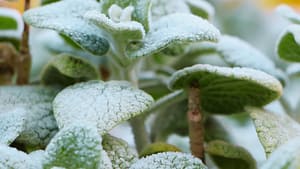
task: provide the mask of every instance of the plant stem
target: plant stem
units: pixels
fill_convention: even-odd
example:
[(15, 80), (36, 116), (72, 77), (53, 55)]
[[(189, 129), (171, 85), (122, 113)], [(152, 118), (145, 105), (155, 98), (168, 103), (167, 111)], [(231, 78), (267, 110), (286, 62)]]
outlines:
[[(24, 30), (22, 35), (22, 39), (20, 49), (20, 56), (18, 60), (17, 61), (17, 73), (18, 75), (17, 80), (17, 84), (21, 85), (28, 84), (29, 80), (30, 69), (31, 65), (31, 58), (29, 48), (29, 25), (27, 25), (24, 21)], [(28, 10), (30, 7), (30, 0), (25, 0), (24, 7), (24, 11)]]
[(197, 87), (190, 87), (188, 90), (188, 110), (187, 115), (189, 127), (189, 134), (191, 151), (194, 156), (200, 158), (204, 163), (204, 129), (202, 119), (203, 119), (200, 106), (200, 89)]

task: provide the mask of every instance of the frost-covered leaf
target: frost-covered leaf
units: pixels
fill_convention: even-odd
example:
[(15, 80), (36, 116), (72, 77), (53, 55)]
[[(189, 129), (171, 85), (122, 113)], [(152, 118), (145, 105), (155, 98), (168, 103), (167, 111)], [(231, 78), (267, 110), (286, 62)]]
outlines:
[(166, 143), (162, 142), (157, 142), (150, 144), (145, 147), (140, 153), (140, 157), (144, 157), (155, 154), (165, 152), (181, 152), (181, 150), (177, 147), (171, 144)]
[(134, 8), (134, 10), (132, 14), (132, 19), (142, 24), (145, 30), (148, 31), (150, 22), (149, 20), (150, 12), (150, 6), (151, 1), (149, 0), (102, 0), (101, 3), (101, 12), (105, 14), (108, 14), (111, 7), (113, 4), (120, 6), (121, 8), (125, 8), (129, 6), (135, 7)]
[(221, 169), (256, 169), (256, 162), (255, 160), (247, 150), (242, 147), (232, 145), (223, 141), (211, 141), (213, 142), (209, 142), (209, 143), (205, 149), (205, 150), (210, 156), (216, 165)]
[(96, 127), (90, 125), (90, 124), (82, 122), (77, 123), (73, 123), (67, 126), (60, 130), (50, 142), (46, 148), (45, 161), (44, 165), (45, 169), (49, 169), (54, 166), (59, 167), (63, 167), (72, 169), (79, 168), (92, 169), (96, 169), (100, 166), (99, 162), (101, 158), (101, 154), (102, 148), (101, 143), (102, 139), (98, 133)]
[(21, 151), (18, 151), (17, 149), (9, 147), (5, 145), (0, 144), (0, 168), (3, 169), (42, 169), (42, 166), (40, 166), (31, 159), (28, 155)]
[(277, 149), (272, 153), (268, 159), (261, 167), (261, 169), (299, 169), (300, 167), (300, 138), (298, 137), (297, 137), (284, 144)]
[(290, 77), (295, 77), (293, 76), (299, 77), (300, 75), (300, 64), (298, 63), (294, 63), (296, 64), (289, 64), (286, 70), (287, 75)]
[(34, 161), (35, 164), (42, 167), (44, 165), (45, 151), (43, 150), (37, 150), (35, 151), (29, 153), (31, 154), (28, 154), (31, 160)]
[(217, 50), (219, 53), (228, 64), (234, 66), (247, 67), (256, 69), (261, 70), (271, 75), (272, 75), (278, 79), (283, 82), (285, 81), (285, 77), (282, 71), (276, 68), (275, 65), (272, 60), (246, 42), (238, 38), (237, 38), (230, 36), (222, 36), (217, 46)]
[(186, 0), (152, 0), (152, 5), (151, 9), (152, 17), (151, 17), (154, 22), (163, 16), (170, 14), (177, 13), (190, 13), (190, 10), (188, 6), (185, 1)]
[(96, 68), (88, 61), (84, 59), (66, 54), (60, 54), (62, 55), (55, 56), (46, 66), (42, 74), (41, 81), (45, 84), (55, 85), (56, 84), (65, 86), (73, 84), (77, 82), (99, 79), (99, 76)]
[(20, 108), (15, 108), (15, 109), (8, 111), (4, 111), (0, 110), (0, 144), (4, 144), (8, 145), (14, 141), (25, 128), (26, 116), (26, 112), (24, 109)]
[(88, 81), (90, 82), (76, 84), (65, 89), (57, 95), (53, 104), (54, 110), (54, 114), (60, 128), (66, 126), (72, 122), (79, 121), (87, 121), (87, 122), (97, 126), (98, 130), (101, 135), (105, 133), (121, 122), (125, 121), (145, 111), (153, 101), (152, 97), (144, 92), (131, 86), (128, 82), (122, 81), (111, 81), (107, 82), (97, 81)]
[(249, 112), (254, 122), (259, 139), (263, 146), (267, 155), (268, 155), (281, 145), (293, 138), (300, 136), (300, 125), (288, 116), (284, 115), (277, 115), (258, 108), (247, 108), (247, 112)]
[(207, 19), (211, 20), (214, 16), (215, 12), (214, 7), (208, 2), (204, 0), (185, 0), (187, 5), (188, 5), (190, 9), (193, 14), (201, 17)]
[(104, 150), (102, 150), (101, 153), (101, 158), (99, 164), (101, 164), (101, 166), (97, 169), (114, 169), (110, 158), (109, 157), (106, 151)]
[(149, 156), (146, 157), (139, 160), (130, 167), (130, 169), (163, 169), (161, 168), (168, 169), (184, 169), (182, 168), (189, 169), (207, 169), (207, 167), (203, 164), (201, 160), (192, 156), (193, 155), (177, 152), (163, 152), (165, 153), (160, 153)]
[(0, 42), (10, 42), (17, 48), (18, 48), (20, 39), (21, 39), (23, 28), (24, 27), (23, 24), (22, 18), (19, 12), (13, 9), (6, 8), (2, 7), (0, 7)]
[(104, 38), (101, 32), (95, 25), (91, 24), (83, 18), (84, 14), (88, 11), (93, 10), (99, 10), (99, 3), (93, 0), (85, 0), (83, 4), (81, 0), (65, 0), (59, 2), (53, 3), (42, 7), (36, 8), (29, 10), (24, 13), (24, 18), (27, 23), (35, 27), (55, 30), (56, 31), (67, 36), (79, 45), (84, 49), (96, 55), (103, 55), (108, 51), (109, 47), (108, 41)]
[(287, 19), (296, 24), (300, 24), (300, 14), (295, 12), (292, 8), (286, 5), (279, 5), (281, 6), (277, 7), (277, 12), (283, 17)]
[(52, 112), (52, 102), (58, 90), (50, 87), (34, 86), (2, 86), (0, 89), (0, 109), (4, 112), (10, 110), (14, 108), (22, 108), (26, 111), (26, 115), (25, 130), (23, 130), (19, 136), (16, 141), (19, 143), (24, 144), (31, 147), (45, 147), (57, 131), (57, 125)]
[(122, 169), (129, 168), (138, 158), (137, 152), (128, 145), (128, 143), (123, 140), (107, 134), (108, 135), (104, 135), (103, 138), (102, 144), (103, 148), (106, 152), (111, 161), (113, 169)]
[(192, 85), (196, 85), (200, 88), (201, 106), (205, 112), (206, 111), (210, 113), (225, 114), (239, 113), (244, 111), (244, 106), (263, 106), (277, 98), (282, 94), (282, 87), (279, 81), (273, 77), (263, 72), (248, 68), (232, 68), (198, 64), (193, 66), (182, 69), (174, 73), (171, 78), (169, 85), (171, 89), (176, 89), (187, 88)]
[(280, 37), (278, 42), (276, 51), (280, 58), (288, 61), (299, 62), (300, 62), (300, 25), (289, 25), (284, 31)]
[(205, 20), (199, 17), (189, 14), (179, 13), (171, 14), (163, 17), (157, 21), (153, 23), (153, 25), (150, 30), (146, 35), (144, 39), (140, 43), (128, 47), (127, 53), (130, 58), (136, 58), (149, 55), (156, 53), (165, 48), (175, 43), (191, 42), (206, 41), (217, 41), (221, 33), (215, 27)]

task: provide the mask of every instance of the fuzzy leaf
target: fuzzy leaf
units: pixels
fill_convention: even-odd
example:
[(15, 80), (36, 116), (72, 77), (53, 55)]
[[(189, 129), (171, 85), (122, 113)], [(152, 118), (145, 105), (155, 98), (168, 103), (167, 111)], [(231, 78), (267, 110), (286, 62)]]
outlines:
[(157, 21), (160, 18), (167, 15), (175, 13), (190, 13), (190, 9), (185, 0), (152, 0), (152, 5), (151, 9), (152, 13), (151, 17), (153, 21)]
[(77, 121), (87, 121), (87, 122), (97, 126), (98, 130), (101, 135), (106, 133), (118, 124), (131, 118), (145, 111), (153, 101), (152, 97), (144, 92), (131, 86), (128, 82), (122, 81), (112, 81), (108, 82), (96, 81), (89, 81), (91, 82), (81, 83), (68, 87), (58, 94), (53, 103), (54, 110), (54, 114), (60, 128), (66, 126), (72, 122)]
[(211, 113), (222, 114), (242, 113), (245, 106), (263, 106), (277, 98), (282, 94), (282, 87), (279, 81), (273, 77), (263, 72), (248, 68), (232, 68), (198, 64), (193, 66), (182, 69), (174, 73), (171, 78), (169, 85), (171, 89), (187, 88), (193, 85), (198, 85), (200, 89), (201, 105), (204, 111)]
[(217, 50), (219, 53), (229, 65), (243, 67), (247, 67), (256, 69), (261, 70), (269, 74), (274, 76), (283, 82), (285, 81), (285, 77), (282, 71), (281, 71), (275, 67), (275, 65), (272, 60), (246, 42), (238, 38), (237, 38), (230, 36), (222, 36), (217, 46)]
[(288, 116), (284, 115), (276, 115), (263, 110), (258, 108), (247, 108), (247, 112), (249, 112), (254, 122), (259, 139), (263, 146), (267, 155), (269, 155), (281, 145), (285, 143), (289, 140), (295, 137), (300, 136), (300, 125)]
[(154, 154), (165, 152), (181, 152), (181, 150), (177, 147), (171, 144), (166, 143), (162, 142), (157, 142), (150, 144), (145, 147), (140, 154), (140, 157), (144, 157)]
[(138, 158), (138, 156), (135, 150), (130, 147), (124, 140), (117, 138), (107, 134), (108, 135), (104, 135), (103, 138), (102, 144), (103, 148), (106, 152), (111, 161), (113, 169), (120, 169), (129, 168)]
[(57, 126), (56, 122), (52, 113), (52, 102), (58, 90), (49, 87), (35, 86), (2, 86), (0, 89), (0, 109), (4, 112), (10, 110), (14, 108), (21, 108), (25, 110), (26, 121), (25, 124), (25, 128), (20, 134), (16, 141), (25, 145), (33, 147), (45, 147), (57, 131)]
[(171, 45), (176, 43), (204, 41), (217, 41), (221, 33), (212, 25), (205, 20), (199, 17), (190, 14), (178, 13), (175, 14), (171, 14), (163, 17), (157, 21), (153, 23), (153, 25), (150, 30), (146, 35), (144, 39), (140, 43), (133, 46), (129, 46), (127, 53), (130, 58), (136, 58), (149, 55), (156, 53), (165, 48)]
[(62, 54), (53, 58), (47, 65), (44, 70), (42, 74), (41, 81), (45, 84), (55, 85), (56, 84), (66, 86), (79, 82), (97, 79), (99, 79), (99, 76), (97, 71), (95, 67), (90, 63), (86, 60), (81, 58), (72, 56), (67, 54)]
[(109, 157), (106, 151), (104, 150), (102, 150), (101, 153), (101, 158), (99, 164), (100, 164), (102, 165), (98, 168), (101, 169), (114, 169), (113, 166), (113, 165), (110, 158)]
[(102, 139), (98, 133), (96, 128), (87, 123), (82, 122), (78, 123), (73, 123), (60, 130), (51, 141), (46, 149), (44, 168), (49, 169), (54, 166), (59, 167), (63, 167), (72, 169), (79, 168), (91, 169), (95, 169), (99, 167), (99, 162), (101, 158), (101, 153), (102, 149), (101, 142)]
[(21, 108), (17, 108), (10, 111), (4, 112), (0, 112), (0, 144), (4, 144), (8, 145), (14, 141), (25, 128), (26, 114), (25, 110)]
[(35, 151), (29, 153), (31, 154), (28, 154), (32, 161), (39, 166), (41, 166), (41, 169), (44, 164), (45, 155), (45, 151), (43, 150), (37, 150)]
[(42, 169), (42, 166), (38, 166), (40, 165), (34, 163), (30, 157), (28, 155), (21, 151), (18, 151), (17, 149), (9, 147), (5, 145), (0, 144), (0, 168), (3, 169)]
[(256, 169), (256, 162), (255, 160), (247, 150), (243, 148), (238, 146), (232, 145), (223, 141), (213, 141), (208, 144), (208, 145), (205, 150), (211, 157), (212, 159), (220, 169)]
[(205, 19), (211, 20), (214, 16), (215, 12), (214, 7), (208, 2), (204, 0), (186, 0), (186, 2), (190, 9), (193, 14), (201, 17)]
[(146, 157), (139, 160), (130, 167), (130, 169), (163, 169), (161, 168), (170, 169), (184, 169), (182, 168), (191, 169), (207, 169), (207, 168), (202, 162), (200, 159), (196, 158), (191, 155), (183, 153), (175, 152), (163, 152), (165, 153), (160, 153), (149, 156)]
[(56, 31), (67, 36), (79, 45), (84, 49), (96, 55), (103, 55), (108, 51), (109, 47), (108, 41), (104, 38), (100, 30), (95, 26), (84, 19), (83, 17), (86, 12), (92, 10), (99, 10), (99, 5), (96, 1), (92, 0), (85, 0), (83, 4), (81, 0), (66, 0), (54, 3), (42, 7), (36, 8), (29, 10), (24, 13), (24, 18), (26, 22), (32, 26), (40, 28), (51, 29)]
[(101, 12), (105, 14), (108, 14), (108, 11), (110, 7), (114, 4), (120, 6), (121, 8), (125, 8), (129, 6), (133, 6), (134, 8), (133, 15), (132, 13), (133, 20), (138, 22), (142, 24), (145, 30), (148, 31), (150, 22), (149, 20), (150, 12), (150, 5), (151, 1), (149, 0), (102, 0), (101, 3)]
[(278, 42), (276, 51), (280, 58), (288, 61), (299, 62), (300, 62), (300, 25), (289, 25), (291, 26), (287, 27), (280, 37)]
[(284, 144), (274, 151), (268, 159), (261, 167), (261, 169), (299, 169), (300, 167), (300, 138), (298, 137)]
[(281, 6), (277, 7), (277, 12), (283, 17), (296, 24), (300, 24), (300, 15), (294, 11), (293, 10), (292, 8), (286, 5), (279, 5)]

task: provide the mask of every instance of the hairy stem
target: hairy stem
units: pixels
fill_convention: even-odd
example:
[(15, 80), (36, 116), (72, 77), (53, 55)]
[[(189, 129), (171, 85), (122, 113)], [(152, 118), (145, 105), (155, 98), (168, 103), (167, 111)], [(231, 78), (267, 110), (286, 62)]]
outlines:
[[(31, 58), (29, 48), (29, 24), (28, 26), (25, 22), (24, 24), (24, 30), (22, 35), (22, 39), (20, 49), (20, 56), (18, 60), (17, 61), (17, 76), (18, 74), (17, 80), (17, 84), (21, 85), (28, 84), (29, 80), (30, 71), (31, 63)], [(25, 0), (24, 9), (24, 11), (28, 10), (30, 7), (30, 0)]]
[(200, 158), (204, 163), (204, 136), (203, 119), (200, 106), (200, 92), (199, 88), (195, 87), (190, 87), (188, 91), (188, 107), (187, 118), (188, 116), (189, 134), (191, 151), (194, 156)]

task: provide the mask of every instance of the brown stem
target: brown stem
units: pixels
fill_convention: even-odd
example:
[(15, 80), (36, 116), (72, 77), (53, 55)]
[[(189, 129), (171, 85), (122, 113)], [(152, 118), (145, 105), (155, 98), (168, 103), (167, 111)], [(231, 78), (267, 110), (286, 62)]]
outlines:
[(187, 112), (189, 128), (189, 134), (191, 151), (194, 156), (200, 158), (204, 163), (204, 132), (202, 120), (203, 119), (200, 106), (200, 92), (199, 88), (195, 87), (190, 87), (188, 93), (189, 94), (188, 99), (188, 112)]
[[(17, 84), (21, 85), (28, 84), (29, 80), (30, 69), (31, 65), (31, 58), (29, 48), (29, 25), (27, 25), (24, 21), (24, 30), (22, 35), (22, 39), (20, 49), (20, 56), (18, 60), (17, 61), (17, 71), (18, 75), (17, 80)], [(28, 10), (30, 7), (30, 0), (25, 0), (24, 9), (24, 11)]]
[(0, 43), (0, 85), (11, 85), (13, 80), (13, 78), (15, 71), (15, 60), (18, 56), (16, 51), (14, 47), (9, 43)]

